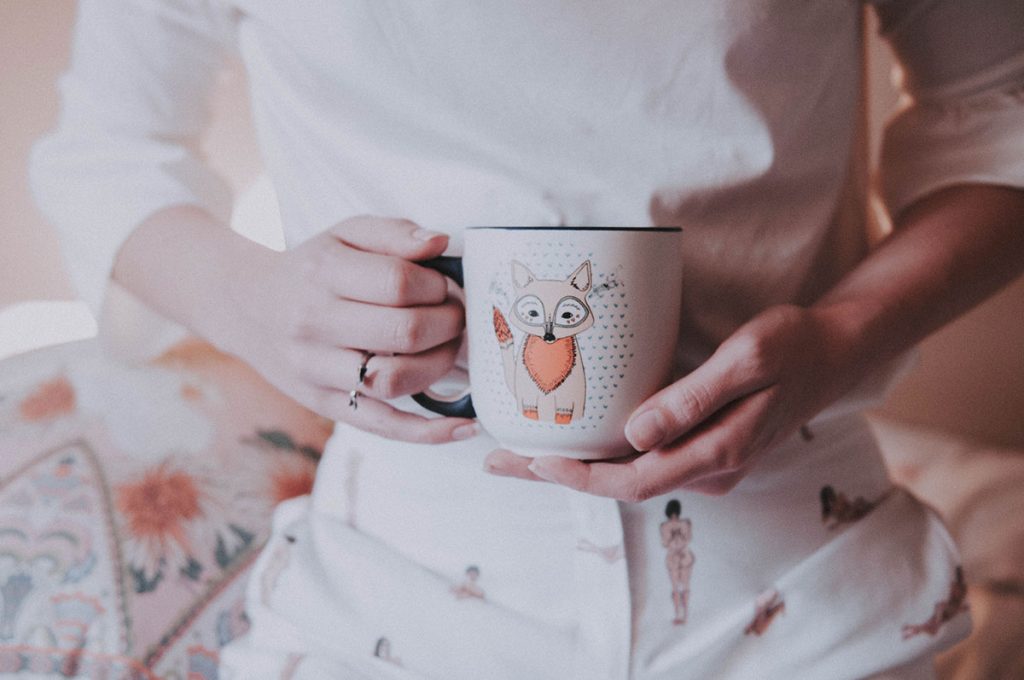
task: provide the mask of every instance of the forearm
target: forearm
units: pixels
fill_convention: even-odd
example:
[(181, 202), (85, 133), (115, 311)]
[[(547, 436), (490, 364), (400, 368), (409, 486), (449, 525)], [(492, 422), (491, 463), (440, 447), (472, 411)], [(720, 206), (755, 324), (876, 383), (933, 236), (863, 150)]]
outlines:
[(139, 225), (122, 244), (112, 269), (111, 277), (161, 314), (180, 323), (198, 335), (219, 344), (221, 337), (226, 331), (226, 317), (231, 311), (231, 289), (235, 282), (250, 276), (274, 256), (275, 252), (236, 233), (203, 210), (189, 206), (176, 206), (156, 213)]
[(853, 363), (886, 361), (897, 356), (1007, 284), (1024, 271), (1024, 190), (982, 185), (961, 185), (937, 192), (919, 201), (898, 217), (894, 232), (889, 238), (812, 307), (832, 322), (854, 359)]

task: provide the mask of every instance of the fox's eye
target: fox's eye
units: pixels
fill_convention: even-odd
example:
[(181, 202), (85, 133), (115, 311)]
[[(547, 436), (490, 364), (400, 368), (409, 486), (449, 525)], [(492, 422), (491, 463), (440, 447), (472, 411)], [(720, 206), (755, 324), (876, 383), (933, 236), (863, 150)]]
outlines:
[(573, 327), (578, 325), (584, 321), (589, 315), (590, 311), (584, 302), (577, 298), (572, 297), (562, 298), (557, 307), (555, 315), (555, 321), (558, 326), (567, 327)]
[(539, 326), (543, 325), (544, 317), (544, 309), (543, 304), (537, 296), (533, 295), (526, 295), (516, 301), (514, 308), (516, 315), (523, 324), (534, 326)]

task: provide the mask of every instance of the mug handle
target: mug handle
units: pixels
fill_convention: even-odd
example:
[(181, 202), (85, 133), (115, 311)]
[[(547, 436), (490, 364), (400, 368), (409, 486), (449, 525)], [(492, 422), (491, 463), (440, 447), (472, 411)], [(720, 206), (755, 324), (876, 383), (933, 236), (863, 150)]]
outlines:
[[(412, 395), (413, 400), (425, 409), (448, 417), (475, 418), (476, 414), (468, 388), (462, 393), (448, 397), (439, 394), (428, 388), (423, 392)], [(437, 271), (454, 281), (459, 287), (464, 288), (464, 282), (462, 262), (461, 257), (445, 256), (440, 256), (435, 258), (416, 263), (422, 266)]]

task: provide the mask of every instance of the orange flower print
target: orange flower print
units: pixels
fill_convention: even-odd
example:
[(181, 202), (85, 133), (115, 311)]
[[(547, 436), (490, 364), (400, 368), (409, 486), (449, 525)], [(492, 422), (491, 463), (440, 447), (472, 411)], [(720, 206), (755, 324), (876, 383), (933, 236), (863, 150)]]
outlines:
[(162, 541), (172, 539), (183, 545), (187, 544), (183, 525), (201, 515), (197, 485), (187, 472), (170, 470), (166, 462), (147, 472), (138, 482), (123, 485), (118, 489), (117, 506), (126, 518), (130, 532), (137, 537), (150, 537)]
[(256, 539), (251, 527), (253, 517), (265, 512), (270, 500), (259, 488), (267, 480), (256, 473), (225, 478), (222, 471), (192, 457), (174, 455), (113, 487), (113, 498), (125, 536), (124, 544), (126, 567), (132, 578), (137, 593), (154, 591), (163, 579), (177, 577), (198, 581), (208, 567), (226, 569)]
[(38, 421), (53, 418), (73, 412), (75, 408), (75, 392), (67, 378), (62, 375), (41, 384), (19, 404), (19, 416), (26, 421)]
[(144, 592), (154, 588), (161, 575), (163, 566), (174, 565), (186, 570), (195, 568), (194, 548), (189, 531), (190, 525), (204, 518), (203, 497), (199, 484), (192, 474), (165, 461), (155, 467), (148, 469), (137, 480), (117, 486), (115, 490), (115, 505), (122, 516), (129, 536), (129, 561), (132, 565), (138, 592)]
[(278, 429), (261, 430), (253, 437), (242, 437), (241, 442), (254, 445), (260, 450), (271, 455), (259, 457), (258, 462), (247, 468), (251, 479), (260, 481), (262, 487), (256, 494), (265, 498), (272, 506), (286, 500), (311, 493), (315, 477), (316, 463), (322, 454), (321, 450), (311, 445), (300, 445), (288, 432)]
[(314, 479), (314, 469), (306, 465), (296, 466), (281, 465), (271, 474), (271, 501), (276, 504), (288, 499), (308, 494), (312, 491)]

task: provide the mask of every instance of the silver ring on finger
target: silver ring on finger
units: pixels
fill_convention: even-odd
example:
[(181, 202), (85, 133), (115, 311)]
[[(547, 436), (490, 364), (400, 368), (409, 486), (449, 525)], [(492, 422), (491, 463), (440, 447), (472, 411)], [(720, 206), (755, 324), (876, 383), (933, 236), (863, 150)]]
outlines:
[(358, 390), (354, 389), (349, 392), (349, 400), (348, 404), (352, 409), (354, 411), (358, 409), (358, 398), (362, 395)]
[(375, 356), (373, 353), (364, 351), (363, 356), (358, 371), (358, 378), (357, 385), (363, 385), (367, 374), (369, 360)]

